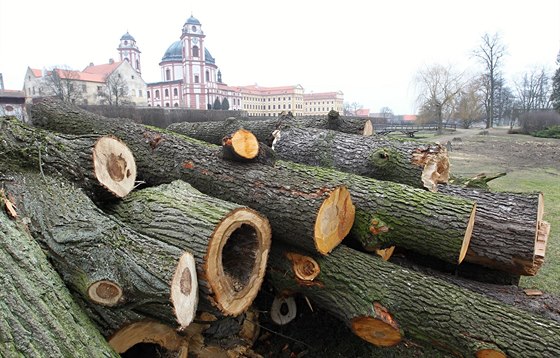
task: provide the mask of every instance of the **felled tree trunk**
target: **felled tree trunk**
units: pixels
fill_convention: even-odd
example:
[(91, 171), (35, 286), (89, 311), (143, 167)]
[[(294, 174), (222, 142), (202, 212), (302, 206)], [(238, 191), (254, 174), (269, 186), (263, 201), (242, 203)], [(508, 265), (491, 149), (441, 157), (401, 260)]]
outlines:
[(481, 189), (464, 188), (456, 185), (439, 185), (439, 191), (446, 194), (471, 199), (477, 201), (477, 215), (470, 246), (465, 259), (469, 262), (520, 275), (535, 275), (543, 263), (548, 235), (550, 229), (548, 223), (543, 221), (544, 204), (542, 193), (520, 193), (492, 192)]
[[(74, 134), (89, 132), (100, 133), (110, 132), (120, 136), (136, 154), (139, 177), (152, 185), (180, 179), (188, 182), (203, 193), (248, 206), (266, 215), (270, 221), (275, 238), (309, 250), (327, 253), (337, 246), (350, 230), (369, 251), (392, 246), (402, 246), (455, 263), (461, 262), (470, 241), (470, 231), (474, 222), (474, 202), (397, 184), (326, 169), (279, 161), (273, 166), (256, 163), (244, 164), (221, 160), (217, 154), (219, 148), (165, 132), (157, 132), (129, 121), (104, 118), (57, 102), (44, 101), (32, 107), (33, 121), (38, 125)], [(360, 202), (355, 215), (346, 184)]]
[(380, 258), (340, 246), (328, 256), (312, 258), (308, 256), (308, 261), (316, 261), (319, 273), (313, 280), (304, 280), (297, 274), (299, 265), (289, 259), (290, 248), (273, 246), (269, 263), (269, 272), (273, 284), (278, 290), (301, 293), (343, 321), (362, 339), (379, 346), (397, 345), (403, 337), (436, 345), (460, 356), (497, 357), (554, 357), (560, 355), (560, 342), (557, 338), (560, 333), (560, 324), (498, 302), (431, 277), (419, 274), (384, 261)]
[(240, 129), (223, 138), (222, 141), (222, 150), (224, 159), (241, 161), (245, 162), (250, 161), (256, 158), (260, 151), (259, 148), (259, 143), (256, 137), (251, 132), (244, 129)]
[(337, 112), (325, 116), (313, 117), (303, 117), (281, 116), (274, 119), (264, 120), (238, 119), (231, 117), (222, 122), (183, 122), (171, 124), (167, 129), (213, 144), (220, 145), (223, 138), (242, 128), (251, 132), (255, 135), (259, 142), (263, 142), (270, 146), (274, 138), (275, 131), (290, 128), (316, 128), (333, 130), (345, 133), (363, 135), (371, 125), (370, 121), (363, 118), (339, 116)]
[(264, 277), (271, 238), (271, 230), (267, 219), (252, 209), (204, 195), (183, 181), (175, 181), (171, 183), (136, 191), (120, 202), (110, 207), (109, 211), (131, 227), (137, 232), (157, 239), (162, 242), (191, 252), (195, 256), (200, 292), (200, 309), (207, 311), (217, 310), (220, 315), (239, 315), (251, 305), (259, 290)]
[(92, 323), (73, 300), (68, 290), (54, 269), (50, 264), (39, 246), (25, 230), (24, 225), (9, 218), (5, 211), (4, 199), (0, 198), (0, 309), (1, 313), (0, 326), (0, 357), (118, 357)]
[(103, 137), (92, 135), (86, 135), (71, 138), (31, 128), (16, 120), (3, 118), (0, 122), (0, 151), (4, 153), (3, 158), (6, 166), (10, 163), (19, 167), (26, 166), (46, 174), (60, 174), (79, 185), (95, 200), (101, 201), (113, 198), (121, 198), (127, 195), (134, 187), (136, 176), (136, 166), (134, 157), (128, 147), (118, 139), (110, 135)]
[(438, 144), (425, 144), (409, 141), (393, 141), (375, 137), (366, 137), (347, 134), (340, 132), (310, 128), (305, 129), (295, 128), (289, 128), (279, 131), (273, 144), (274, 150), (278, 158), (305, 164), (331, 168), (381, 180), (386, 180), (410, 185), (416, 187), (425, 188), (431, 191), (437, 191), (437, 183), (447, 183), (449, 176), (449, 161), (446, 149)]
[(41, 177), (38, 173), (11, 173), (11, 179), (3, 181), (7, 196), (12, 199), (21, 217), (25, 219), (32, 234), (47, 251), (48, 255), (68, 286), (95, 304), (121, 308), (134, 307), (135, 311), (148, 314), (172, 325), (187, 326), (192, 320), (196, 311), (198, 288), (194, 258), (191, 253), (182, 248), (172, 246), (133, 231), (117, 220), (102, 213), (83, 192), (60, 178)]

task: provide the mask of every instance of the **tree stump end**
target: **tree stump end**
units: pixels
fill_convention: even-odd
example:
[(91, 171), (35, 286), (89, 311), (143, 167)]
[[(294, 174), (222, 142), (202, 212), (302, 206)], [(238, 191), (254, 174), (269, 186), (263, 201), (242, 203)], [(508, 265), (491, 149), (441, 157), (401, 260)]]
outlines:
[(339, 245), (349, 232), (353, 225), (355, 216), (355, 207), (352, 202), (349, 190), (344, 186), (339, 186), (330, 192), (329, 196), (324, 200), (319, 209), (316, 219), (314, 230), (314, 236), (315, 246), (318, 252), (325, 255), (332, 251), (335, 247)]
[(94, 174), (99, 183), (115, 196), (119, 198), (124, 198), (134, 188), (137, 172), (135, 160), (133, 155), (129, 148), (121, 141), (117, 138), (112, 136), (105, 136), (98, 139), (92, 150)]

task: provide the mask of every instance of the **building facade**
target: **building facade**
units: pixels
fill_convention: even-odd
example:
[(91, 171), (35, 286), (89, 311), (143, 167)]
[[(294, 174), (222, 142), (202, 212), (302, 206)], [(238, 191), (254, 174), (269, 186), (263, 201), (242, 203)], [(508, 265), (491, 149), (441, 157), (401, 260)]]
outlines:
[(251, 116), (276, 116), (281, 113), (290, 111), (294, 116), (327, 114), (332, 108), (342, 113), (343, 105), (343, 93), (339, 91), (313, 94), (305, 94), (302, 86), (298, 84), (289, 86), (269, 87), (264, 87), (256, 85), (242, 86), (230, 86), (222, 82), (222, 73), (216, 64), (216, 60), (205, 46), (205, 35), (199, 20), (191, 15), (183, 25), (180, 39), (169, 46), (159, 64), (161, 77), (161, 81), (148, 84), (147, 102), (149, 106), (176, 107), (195, 109), (219, 109), (244, 110)]

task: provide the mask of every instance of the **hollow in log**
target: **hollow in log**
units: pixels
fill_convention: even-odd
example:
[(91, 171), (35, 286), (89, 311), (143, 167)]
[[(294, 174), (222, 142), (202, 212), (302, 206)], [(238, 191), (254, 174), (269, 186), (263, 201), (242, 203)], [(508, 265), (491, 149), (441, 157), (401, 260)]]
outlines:
[(122, 201), (107, 209), (137, 232), (155, 238), (164, 243), (191, 252), (195, 257), (200, 291), (200, 309), (207, 311), (216, 310), (222, 315), (238, 315), (245, 311), (252, 303), (259, 290), (265, 274), (267, 258), (271, 241), (271, 230), (268, 220), (257, 212), (249, 208), (204, 195), (185, 182), (179, 180), (171, 183), (135, 191)]

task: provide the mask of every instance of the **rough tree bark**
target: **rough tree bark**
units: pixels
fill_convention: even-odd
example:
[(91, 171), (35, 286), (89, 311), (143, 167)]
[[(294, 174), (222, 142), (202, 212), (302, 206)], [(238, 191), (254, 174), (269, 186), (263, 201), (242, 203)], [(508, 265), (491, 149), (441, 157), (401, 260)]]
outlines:
[(544, 251), (548, 237), (549, 227), (548, 223), (543, 222), (544, 203), (542, 193), (522, 193), (492, 192), (481, 189), (464, 188), (456, 185), (439, 185), (439, 191), (446, 194), (470, 199), (477, 201), (477, 215), (470, 246), (465, 259), (465, 261), (520, 275), (536, 275), (544, 260)]
[(175, 247), (135, 232), (117, 220), (102, 213), (83, 192), (60, 178), (42, 177), (38, 174), (29, 172), (19, 173), (12, 172), (9, 179), (1, 182), (22, 218), (26, 220), (31, 233), (46, 250), (49, 257), (67, 285), (91, 302), (109, 307), (130, 308), (173, 325), (186, 326), (191, 322), (196, 312), (198, 290), (195, 263), (191, 253), (180, 247)]
[(288, 256), (290, 249), (273, 245), (269, 262), (269, 272), (272, 283), (279, 291), (298, 292), (303, 294), (350, 326), (354, 332), (364, 340), (379, 346), (391, 346), (399, 343), (403, 336), (436, 345), (460, 356), (495, 357), (554, 357), (560, 355), (560, 323), (514, 308), (432, 277), (426, 276), (384, 261), (379, 258), (342, 246), (334, 250), (329, 256), (312, 258), (308, 256), (308, 261), (316, 261), (319, 273), (314, 280), (304, 280), (298, 276), (296, 267), (302, 263), (294, 264)]
[(14, 119), (2, 118), (0, 122), (0, 148), (6, 165), (11, 162), (18, 166), (26, 165), (46, 174), (57, 173), (78, 184), (96, 201), (102, 201), (114, 198), (121, 198), (127, 195), (134, 187), (136, 176), (136, 166), (134, 158), (129, 149), (117, 138), (110, 136), (103, 137), (90, 135), (83, 135), (79, 137), (69, 137), (33, 129)]
[(305, 129), (295, 128), (281, 130), (277, 135), (272, 147), (280, 159), (316, 166), (322, 166), (377, 179), (392, 181), (430, 190), (437, 191), (437, 183), (447, 183), (449, 176), (449, 161), (446, 149), (442, 145), (407, 141), (400, 141), (383, 139), (378, 137), (366, 137), (347, 134), (340, 132), (310, 128)]
[[(319, 222), (320, 230), (338, 239), (320, 239), (330, 244), (318, 252), (329, 252), (348, 232), (352, 223), (352, 233), (370, 250), (393, 246), (402, 246), (455, 263), (461, 261), (470, 240), (470, 233), (474, 220), (474, 202), (389, 182), (385, 182), (350, 174), (319, 168), (278, 161), (274, 167), (256, 163), (244, 164), (222, 161), (216, 154), (220, 149), (182, 136), (156, 131), (129, 121), (104, 118), (68, 105), (50, 101), (42, 101), (32, 107), (32, 117), (36, 125), (69, 133), (115, 133), (135, 152), (139, 177), (152, 185), (179, 179), (185, 180), (203, 193), (251, 207), (266, 215), (270, 221), (274, 237), (308, 249), (318, 244), (310, 244), (309, 239), (318, 235), (308, 228)], [(317, 220), (317, 197), (324, 201), (325, 194), (334, 188), (339, 188), (347, 184), (360, 203), (356, 208), (356, 221), (349, 199), (345, 194), (328, 206), (323, 216), (332, 220)]]
[(364, 134), (364, 130), (371, 126), (370, 121), (364, 118), (350, 117), (339, 116), (337, 112), (325, 116), (311, 117), (301, 117), (281, 116), (275, 119), (265, 120), (238, 119), (231, 117), (222, 122), (183, 122), (171, 124), (167, 129), (210, 143), (218, 145), (222, 144), (222, 139), (239, 129), (243, 128), (253, 133), (259, 141), (271, 146), (274, 136), (274, 131), (290, 128), (313, 128), (328, 129), (351, 134)]
[(0, 330), (0, 357), (118, 357), (85, 314), (73, 300), (68, 290), (54, 269), (50, 264), (39, 246), (25, 230), (23, 224), (10, 219), (4, 209), (4, 199), (0, 198)]
[(183, 181), (175, 181), (171, 183), (135, 191), (122, 201), (111, 206), (108, 210), (136, 231), (170, 245), (183, 248), (192, 252), (196, 261), (200, 300), (199, 309), (210, 312), (218, 310), (218, 314), (236, 316), (248, 309), (259, 290), (265, 274), (267, 258), (271, 240), (271, 230), (267, 219), (252, 209), (204, 195)]

